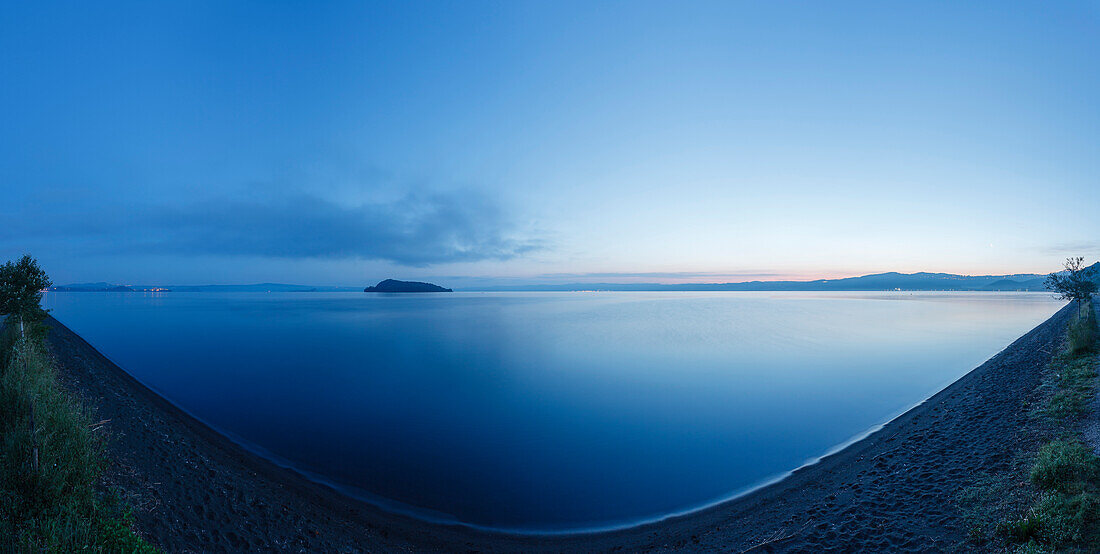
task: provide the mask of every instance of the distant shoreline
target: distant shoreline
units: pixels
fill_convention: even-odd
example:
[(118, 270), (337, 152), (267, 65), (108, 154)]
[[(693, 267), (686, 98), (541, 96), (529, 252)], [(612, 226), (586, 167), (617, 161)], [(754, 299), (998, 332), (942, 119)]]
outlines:
[(694, 549), (748, 547), (772, 537), (786, 536), (781, 549), (813, 549), (835, 543), (862, 549), (900, 549), (960, 540), (965, 534), (944, 511), (964, 476), (998, 458), (997, 448), (1010, 448), (1015, 421), (1012, 411), (1035, 386), (1036, 368), (1046, 364), (1071, 312), (1068, 305), (997, 355), (930, 398), (869, 435), (776, 482), (701, 510), (615, 531), (562, 534), (513, 534), (429, 522), (385, 511), (349, 497), (252, 453), (173, 405), (119, 368), (61, 323), (51, 319), (50, 345), (60, 365), (62, 381), (100, 411), (100, 419), (111, 419), (112, 440), (109, 452), (116, 463), (108, 472), (114, 482), (132, 496), (139, 528), (166, 550), (240, 548), (241, 540), (319, 550), (382, 549), (518, 551)]
[[(1054, 293), (1045, 289), (1008, 289), (966, 288), (950, 289), (915, 288), (873, 289), (801, 289), (797, 288), (783, 289), (747, 289), (703, 288), (686, 289), (682, 288), (631, 288), (624, 286), (617, 288), (585, 288), (578, 285), (576, 288), (505, 288), (483, 289), (473, 288), (448, 290), (448, 292), (467, 293), (552, 292), (573, 292), (577, 293), (594, 292), (778, 292), (835, 293), (848, 292), (855, 293), (924, 292), (993, 293)], [(101, 290), (83, 289), (52, 288), (46, 293), (123, 293), (146, 294), (175, 293), (206, 294), (251, 293), (351, 293), (365, 292), (360, 289), (347, 289), (343, 288), (325, 289), (310, 288), (277, 290), (233, 289), (204, 290), (152, 289), (105, 289)], [(371, 292), (385, 292), (391, 294), (401, 294), (427, 291), (367, 291)]]
[[(961, 291), (1040, 292), (1046, 291), (1045, 274), (968, 275), (920, 272), (914, 273), (887, 272), (846, 278), (793, 281), (754, 281), (711, 283), (626, 283), (604, 282), (540, 283), (496, 285), (453, 286), (454, 290), (462, 292), (527, 292), (550, 291), (564, 292), (579, 291), (761, 291), (765, 292), (784, 291), (840, 291), (863, 292), (902, 291)], [(235, 285), (139, 285), (98, 282), (53, 286), (50, 290), (61, 292), (350, 292), (360, 291), (362, 287), (318, 286), (270, 283)], [(467, 281), (484, 281), (477, 278), (466, 278)], [(1091, 267), (1100, 267), (1100, 262)]]

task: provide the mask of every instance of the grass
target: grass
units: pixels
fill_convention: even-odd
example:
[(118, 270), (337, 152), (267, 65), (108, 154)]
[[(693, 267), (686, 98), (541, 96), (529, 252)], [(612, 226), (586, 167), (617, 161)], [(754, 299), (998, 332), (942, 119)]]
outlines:
[(1100, 332), (1095, 314), (1090, 301), (1085, 303), (1082, 310), (1078, 315), (1077, 320), (1068, 330), (1067, 335), (1068, 349), (1071, 356), (1095, 351)]
[(1100, 469), (1100, 459), (1086, 446), (1075, 440), (1057, 440), (1041, 446), (1036, 461), (1030, 472), (1030, 481), (1043, 489), (1064, 493), (1074, 493), (1081, 492), (1087, 484), (1095, 481)]
[(1011, 534), (1019, 534), (1006, 527), (1005, 523), (1019, 519), (1017, 514), (1024, 513), (1032, 502), (1030, 491), (1021, 487), (1018, 479), (1010, 478), (1014, 475), (1027, 473), (1031, 460), (1023, 456), (1017, 456), (1012, 461), (1013, 470), (1005, 472), (984, 472), (976, 476), (974, 483), (961, 491), (958, 496), (958, 502), (961, 513), (969, 526), (968, 541), (975, 545), (983, 545)]
[(22, 339), (15, 325), (6, 325), (0, 336), (0, 552), (64, 552), (143, 553), (157, 551), (132, 531), (133, 520), (127, 508), (101, 482), (105, 461), (103, 432), (93, 423), (89, 412), (59, 387), (53, 361), (35, 332)]
[(1086, 414), (1089, 408), (1089, 404), (1095, 392), (1095, 379), (1097, 375), (1097, 369), (1094, 357), (1090, 350), (1082, 350), (1075, 354), (1062, 353), (1051, 363), (1054, 370), (1055, 390), (1045, 409), (1046, 415), (1057, 420), (1075, 420)]
[(1097, 385), (1097, 352), (1100, 341), (1096, 318), (1091, 305), (1085, 304), (1068, 326), (1064, 349), (1054, 356), (1043, 377), (1043, 384), (1038, 391), (1040, 399), (1035, 405), (1025, 405), (1034, 415), (1025, 432), (1040, 439), (1023, 447), (1007, 470), (981, 476), (958, 496), (959, 505), (970, 524), (969, 540), (976, 545), (1000, 542), (1007, 550), (1022, 553), (1059, 552), (1100, 552), (1100, 458), (1081, 441), (1080, 424), (1091, 408)]

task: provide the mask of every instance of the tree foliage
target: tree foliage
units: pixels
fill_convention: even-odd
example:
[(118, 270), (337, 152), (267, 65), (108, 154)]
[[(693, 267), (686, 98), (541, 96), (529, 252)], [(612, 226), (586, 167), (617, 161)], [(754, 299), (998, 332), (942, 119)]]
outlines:
[(13, 315), (31, 322), (38, 321), (45, 315), (45, 311), (41, 308), (42, 291), (53, 284), (48, 276), (39, 266), (36, 260), (29, 255), (25, 255), (17, 262), (8, 261), (0, 267), (0, 315)]
[(1091, 298), (1098, 290), (1098, 285), (1093, 279), (1093, 267), (1083, 267), (1083, 257), (1067, 258), (1064, 265), (1065, 271), (1049, 274), (1045, 283), (1046, 287), (1056, 293), (1059, 298), (1072, 301), (1083, 302)]

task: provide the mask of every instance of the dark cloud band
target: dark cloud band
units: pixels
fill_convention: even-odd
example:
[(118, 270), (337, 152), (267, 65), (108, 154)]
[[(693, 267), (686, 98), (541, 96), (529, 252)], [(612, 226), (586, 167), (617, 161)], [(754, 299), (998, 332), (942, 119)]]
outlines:
[(13, 241), (26, 238), (33, 231), (39, 240), (64, 237), (68, 243), (79, 242), (90, 250), (105, 253), (139, 253), (250, 256), (281, 258), (379, 259), (412, 266), (494, 259), (509, 259), (540, 248), (541, 242), (537, 238), (515, 236), (513, 226), (500, 207), (482, 194), (412, 193), (393, 201), (345, 205), (314, 196), (294, 195), (254, 200), (225, 199), (169, 208), (159, 207), (105, 210), (86, 218), (74, 214), (45, 227), (28, 220), (24, 225), (9, 226), (0, 237)]

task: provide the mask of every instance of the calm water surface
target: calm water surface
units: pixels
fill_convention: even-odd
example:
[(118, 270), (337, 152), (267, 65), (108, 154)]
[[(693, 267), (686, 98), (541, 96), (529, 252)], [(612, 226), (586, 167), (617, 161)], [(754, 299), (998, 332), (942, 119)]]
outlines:
[(387, 507), (434, 518), (516, 530), (562, 530), (623, 525), (695, 508), (731, 496), (794, 468), (913, 406), (987, 359), (1062, 307), (1047, 294), (953, 293), (614, 293), (463, 293), (422, 295), (347, 293), (48, 293), (45, 303), (59, 319), (148, 386), (258, 452)]

